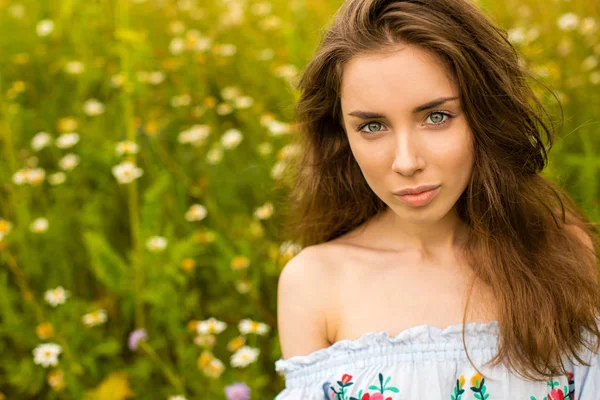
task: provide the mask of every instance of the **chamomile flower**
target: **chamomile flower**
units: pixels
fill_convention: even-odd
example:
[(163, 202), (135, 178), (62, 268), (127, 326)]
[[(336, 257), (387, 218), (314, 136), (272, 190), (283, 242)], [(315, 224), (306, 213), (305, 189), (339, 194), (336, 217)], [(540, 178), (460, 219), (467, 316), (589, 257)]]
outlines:
[(167, 242), (166, 238), (159, 236), (153, 236), (148, 239), (146, 243), (146, 247), (152, 252), (159, 252), (163, 251), (166, 247), (167, 246)]
[(36, 26), (36, 32), (39, 37), (44, 37), (49, 35), (53, 31), (54, 27), (54, 23), (52, 20), (46, 19), (38, 22)]
[(34, 233), (42, 233), (46, 231), (47, 231), (49, 224), (47, 219), (45, 218), (36, 218), (30, 225), (30, 231)]
[(39, 132), (32, 138), (31, 143), (31, 148), (36, 152), (48, 146), (52, 143), (52, 137), (49, 133), (45, 132)]
[(117, 165), (112, 168), (112, 173), (120, 184), (129, 183), (143, 175), (143, 170), (130, 161), (125, 161)]
[(54, 186), (59, 185), (65, 182), (66, 178), (66, 174), (63, 172), (55, 172), (57, 173), (50, 174), (48, 177), (48, 182), (52, 185)]
[(203, 368), (203, 372), (204, 372), (206, 376), (213, 378), (218, 378), (223, 372), (225, 368), (225, 367), (223, 363), (220, 359), (216, 358), (213, 357), (205, 368)]
[(33, 351), (34, 359), (34, 363), (42, 366), (46, 368), (50, 366), (56, 366), (58, 363), (58, 357), (62, 350), (61, 346), (57, 344), (53, 343), (45, 343), (37, 346)]
[(262, 206), (258, 208), (254, 211), (254, 217), (261, 220), (269, 219), (273, 214), (273, 210), (274, 208), (272, 203), (268, 202)]
[(222, 332), (226, 329), (227, 325), (225, 322), (218, 320), (211, 316), (209, 319), (203, 321), (199, 321), (197, 327), (197, 332), (200, 334), (218, 334)]
[(260, 349), (247, 346), (243, 346), (238, 350), (231, 356), (231, 366), (239, 368), (245, 367), (254, 362), (258, 359), (258, 355), (260, 354)]
[(65, 290), (62, 286), (59, 286), (54, 289), (48, 290), (45, 292), (44, 297), (47, 303), (53, 307), (55, 307), (60, 304), (64, 304), (66, 300), (69, 296), (70, 292)]
[(83, 106), (83, 110), (86, 115), (92, 116), (96, 116), (104, 113), (105, 108), (104, 104), (97, 100), (98, 99), (91, 98), (86, 101)]
[(224, 148), (229, 149), (236, 147), (242, 141), (243, 137), (240, 131), (236, 129), (230, 129), (225, 132), (221, 138), (221, 143)]
[(78, 165), (80, 161), (80, 157), (78, 155), (71, 153), (69, 153), (61, 158), (58, 163), (59, 168), (63, 170), (68, 171), (73, 169)]
[(270, 327), (266, 324), (261, 322), (254, 321), (250, 319), (243, 319), (239, 322), (238, 327), (240, 333), (244, 335), (252, 333), (254, 334), (265, 335), (270, 331)]
[(104, 309), (100, 309), (93, 312), (89, 313), (88, 313), (82, 316), (82, 322), (86, 325), (91, 327), (105, 323), (107, 319), (107, 315), (105, 310)]
[(185, 215), (185, 219), (188, 221), (199, 221), (204, 219), (207, 215), (207, 211), (205, 207), (199, 204), (193, 204), (188, 210)]
[(134, 154), (138, 153), (139, 149), (139, 147), (135, 142), (131, 141), (122, 141), (117, 143), (115, 150), (117, 155), (121, 156), (127, 154)]
[(56, 147), (63, 149), (65, 149), (69, 148), (73, 146), (79, 142), (80, 138), (79, 134), (75, 132), (70, 132), (72, 133), (66, 133), (62, 134), (56, 139), (55, 143)]

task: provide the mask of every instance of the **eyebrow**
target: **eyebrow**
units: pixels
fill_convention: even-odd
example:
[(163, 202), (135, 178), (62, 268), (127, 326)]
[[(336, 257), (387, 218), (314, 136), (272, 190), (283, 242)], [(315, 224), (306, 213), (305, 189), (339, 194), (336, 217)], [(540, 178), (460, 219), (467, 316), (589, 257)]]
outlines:
[[(442, 97), (416, 107), (413, 111), (415, 114), (423, 111), (429, 109), (436, 107), (444, 103), (449, 101), (458, 99), (458, 97)], [(363, 119), (380, 118), (385, 118), (385, 115), (377, 113), (370, 112), (364, 111), (353, 111), (347, 115), (359, 117)]]

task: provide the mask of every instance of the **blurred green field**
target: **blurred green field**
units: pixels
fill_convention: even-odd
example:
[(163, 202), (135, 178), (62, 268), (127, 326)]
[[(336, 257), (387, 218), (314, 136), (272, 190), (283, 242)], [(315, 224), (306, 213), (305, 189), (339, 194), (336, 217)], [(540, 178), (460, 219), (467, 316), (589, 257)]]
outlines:
[[(252, 399), (272, 398), (283, 389), (283, 379), (274, 372), (274, 361), (281, 356), (276, 329), (276, 284), (281, 268), (300, 248), (281, 235), (287, 187), (284, 170), (299, 150), (289, 143), (294, 131), (293, 106), (298, 94), (292, 85), (317, 46), (323, 28), (341, 2), (330, 0), (178, 0), (0, 0), (0, 326), (0, 399), (225, 399), (225, 387), (239, 381), (249, 386)], [(600, 3), (596, 1), (483, 0), (478, 3), (497, 21), (540, 82), (531, 82), (558, 122), (561, 113), (545, 85), (558, 93), (565, 114), (545, 175), (565, 187), (592, 220), (600, 222), (599, 170), (600, 130)]]

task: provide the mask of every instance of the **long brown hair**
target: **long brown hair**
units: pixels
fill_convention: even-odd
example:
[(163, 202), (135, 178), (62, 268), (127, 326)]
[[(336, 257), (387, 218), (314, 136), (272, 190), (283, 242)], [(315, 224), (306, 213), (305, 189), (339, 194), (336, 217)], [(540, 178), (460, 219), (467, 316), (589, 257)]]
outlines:
[[(598, 353), (599, 339), (593, 348), (587, 334), (599, 338), (600, 293), (597, 264), (598, 230), (563, 189), (539, 174), (547, 164), (547, 153), (553, 145), (554, 126), (547, 112), (526, 81), (534, 78), (521, 63), (504, 30), (499, 28), (475, 5), (467, 0), (349, 0), (341, 7), (326, 31), (318, 49), (297, 83), (301, 94), (296, 106), (297, 141), (302, 150), (288, 171), (291, 185), (287, 206), (286, 235), (302, 247), (328, 241), (350, 231), (386, 208), (386, 204), (371, 190), (353, 156), (341, 122), (340, 91), (343, 66), (358, 54), (395, 51), (399, 44), (415, 45), (436, 54), (459, 89), (460, 102), (473, 134), (475, 159), (471, 180), (455, 206), (459, 216), (470, 230), (464, 251), (475, 275), (490, 286), (498, 302), (500, 337), (498, 354), (490, 361), (495, 365), (501, 362), (524, 378), (538, 381), (567, 373), (562, 356), (575, 357), (580, 364), (589, 365), (579, 353), (581, 346)], [(546, 136), (547, 150), (542, 140), (542, 133)], [(548, 117), (550, 128), (543, 120)]]

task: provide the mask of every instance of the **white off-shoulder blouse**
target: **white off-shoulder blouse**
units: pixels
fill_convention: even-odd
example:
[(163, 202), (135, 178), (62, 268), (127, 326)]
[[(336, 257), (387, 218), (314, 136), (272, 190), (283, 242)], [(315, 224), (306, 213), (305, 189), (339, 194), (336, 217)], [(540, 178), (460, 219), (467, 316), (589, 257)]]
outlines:
[(494, 367), (482, 366), (496, 354), (498, 342), (498, 320), (487, 323), (470, 322), (465, 325), (465, 339), (470, 358), (486, 378), (478, 374), (467, 358), (462, 341), (462, 324), (451, 325), (443, 329), (427, 325), (415, 326), (404, 330), (394, 337), (385, 332), (369, 332), (354, 340), (341, 340), (326, 348), (308, 354), (275, 361), (275, 370), (285, 377), (286, 385), (274, 400), (470, 400), (518, 399), (523, 400), (600, 400), (600, 355), (583, 348), (580, 354), (591, 366), (576, 365), (565, 358), (568, 373), (543, 382), (528, 381), (508, 371), (502, 363)]

